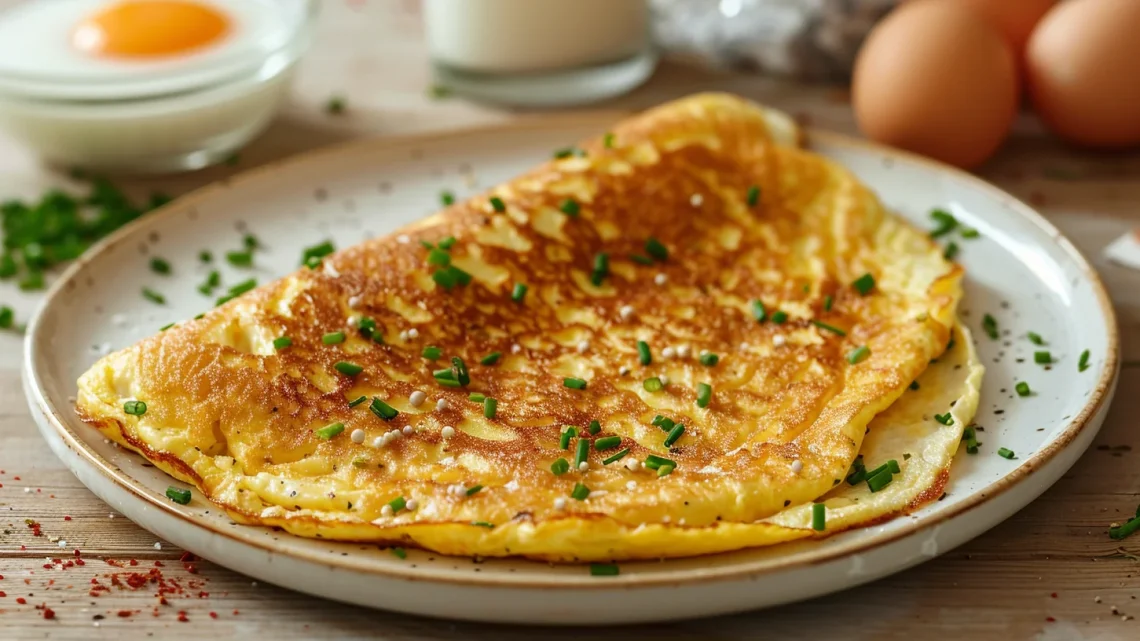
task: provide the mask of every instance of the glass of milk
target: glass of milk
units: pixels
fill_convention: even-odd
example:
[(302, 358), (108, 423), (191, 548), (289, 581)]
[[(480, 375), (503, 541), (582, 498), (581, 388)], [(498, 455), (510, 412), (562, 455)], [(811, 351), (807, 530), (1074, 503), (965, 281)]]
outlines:
[(437, 82), (444, 87), (478, 99), (524, 106), (563, 106), (598, 101), (627, 92), (649, 78), (658, 60), (650, 39), (650, 13), (646, 0), (426, 0), (424, 7), (427, 41)]

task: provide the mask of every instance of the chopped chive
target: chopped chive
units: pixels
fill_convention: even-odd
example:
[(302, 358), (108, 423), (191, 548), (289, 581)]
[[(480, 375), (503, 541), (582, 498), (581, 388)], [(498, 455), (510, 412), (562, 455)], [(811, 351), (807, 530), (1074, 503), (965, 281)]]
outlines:
[(567, 158), (573, 156), (584, 157), (587, 153), (583, 150), (576, 147), (567, 147), (554, 151), (554, 158), (559, 159)]
[(963, 228), (959, 231), (961, 236), (966, 239), (975, 239), (980, 237), (980, 233), (977, 229), (973, 228)]
[(429, 360), (438, 360), (442, 355), (442, 350), (436, 346), (429, 345), (424, 347), (421, 352), (422, 358)]
[(871, 273), (866, 273), (852, 283), (852, 287), (861, 295), (866, 296), (874, 288), (876, 283), (874, 278)]
[(400, 412), (377, 397), (373, 397), (372, 401), (369, 406), (369, 410), (378, 417), (386, 421), (389, 421), (396, 417)]
[(788, 314), (781, 310), (777, 310), (771, 314), (770, 318), (773, 323), (778, 325), (782, 325), (786, 322), (788, 318)]
[(825, 295), (823, 303), (823, 310), (826, 312), (831, 311), (833, 304), (833, 297), (830, 295)]
[(405, 509), (407, 504), (405, 499), (403, 496), (399, 496), (388, 503), (387, 505), (392, 509), (393, 513), (397, 513)]
[(916, 390), (920, 389), (920, 386), (917, 380), (915, 380), (909, 385), (909, 389), (912, 390)]
[(676, 424), (668, 433), (663, 443), (666, 448), (671, 447), (675, 442), (681, 438), (685, 431), (685, 428), (683, 424)]
[(1138, 515), (1121, 525), (1110, 526), (1109, 533), (1110, 538), (1114, 540), (1121, 540), (1140, 530), (1140, 512)]
[(566, 377), (568, 378), (564, 378), (564, 386), (571, 389), (582, 390), (586, 389), (587, 383), (584, 379)]
[(675, 466), (676, 462), (670, 459), (651, 454), (645, 458), (644, 465), (647, 469), (656, 470), (663, 466)]
[(472, 392), (474, 393), (469, 394), (468, 399), (470, 401), (478, 403), (482, 403), (485, 401), (486, 397), (483, 393), (476, 393)]
[(457, 242), (457, 239), (453, 236), (448, 236), (438, 242), (438, 248), (446, 251), (451, 249)]
[(480, 364), (486, 366), (490, 366), (495, 364), (499, 360), (502, 355), (501, 352), (493, 352), (483, 357), (480, 361)]
[(869, 488), (872, 493), (880, 491), (890, 484), (893, 479), (893, 477), (889, 469), (884, 469), (884, 470), (873, 476), (868, 475), (867, 482)]
[(165, 331), (173, 327), (173, 326), (178, 323), (176, 322), (177, 321), (166, 324), (159, 328), (159, 331)]
[(253, 255), (252, 251), (246, 250), (241, 251), (231, 251), (226, 253), (225, 256), (227, 262), (236, 267), (250, 267), (253, 263)]
[(966, 444), (966, 449), (967, 453), (972, 455), (977, 454), (980, 443), (978, 443), (976, 436), (976, 430), (974, 426), (969, 426), (964, 429), (962, 439)]
[(473, 521), (470, 525), (492, 529), (496, 526), (491, 523), (483, 521)]
[(594, 257), (593, 270), (591, 276), (591, 282), (596, 286), (600, 286), (605, 277), (609, 275), (609, 261), (608, 254), (604, 253), (599, 253)]
[(590, 491), (588, 487), (581, 483), (576, 483), (571, 492), (570, 496), (576, 500), (583, 501), (589, 497)]
[(443, 369), (433, 370), (433, 377), (438, 380), (451, 380), (455, 381), (455, 372), (454, 368), (445, 368)]
[(611, 132), (607, 132), (603, 138), (603, 146), (608, 149), (614, 148), (615, 134)]
[(261, 246), (260, 242), (257, 237), (252, 234), (247, 233), (243, 237), (243, 244), (247, 250), (253, 251)]
[(237, 297), (231, 294), (227, 294), (216, 299), (215, 306), (221, 306)]
[(357, 329), (361, 336), (367, 339), (372, 338), (377, 327), (377, 323), (374, 319), (366, 317), (357, 318)]
[(982, 325), (983, 331), (993, 340), (998, 340), (1000, 336), (997, 321), (992, 315), (987, 313), (983, 316)]
[(846, 358), (849, 363), (853, 365), (860, 363), (870, 356), (871, 351), (867, 346), (863, 345), (852, 350), (847, 354)]
[(846, 481), (849, 485), (853, 486), (864, 480), (865, 480), (867, 471), (862, 460), (862, 455), (858, 455), (853, 463), (850, 471), (846, 477)]
[(630, 448), (624, 448), (607, 458), (603, 460), (603, 465), (608, 465), (612, 463), (620, 460), (629, 454), (631, 450)]
[(344, 332), (338, 332), (325, 333), (322, 337), (322, 342), (326, 345), (332, 345), (342, 343), (345, 341), (345, 336)]
[(433, 244), (425, 240), (420, 240), (419, 243), (422, 247), (428, 250), (434, 249), (435, 247)]
[(639, 362), (643, 365), (650, 365), (652, 362), (652, 356), (648, 344), (644, 341), (637, 341), (637, 349), (639, 356)]
[(407, 552), (401, 547), (394, 547), (389, 549), (392, 555), (400, 559), (407, 559)]
[(751, 306), (752, 315), (758, 322), (762, 323), (767, 320), (768, 315), (767, 310), (764, 304), (761, 300), (757, 299), (752, 301)]
[(893, 474), (897, 474), (901, 473), (901, 469), (896, 459), (889, 459), (886, 464), (888, 468)]
[(746, 201), (749, 207), (753, 207), (758, 204), (760, 195), (760, 188), (756, 185), (751, 185), (747, 191), (746, 196)]
[(506, 211), (506, 207), (504, 202), (501, 198), (497, 197), (492, 197), (488, 200), (495, 212), (502, 213)]
[(14, 323), (14, 310), (8, 306), (0, 306), (0, 329), (8, 329), (12, 327)]
[(229, 288), (228, 294), (235, 297), (245, 293), (254, 289), (257, 285), (256, 279), (247, 279)]
[(943, 255), (946, 260), (953, 260), (958, 254), (960, 249), (957, 243), (952, 241), (947, 244), (944, 250)]
[(646, 253), (655, 260), (665, 262), (668, 258), (668, 250), (661, 242), (654, 238), (651, 237), (646, 240), (645, 249)]
[(1012, 450), (1003, 447), (998, 449), (998, 455), (1009, 460), (1014, 460), (1017, 458)]
[(657, 476), (662, 477), (666, 476), (672, 473), (675, 469), (675, 465), (663, 465), (657, 469)]
[(697, 392), (697, 405), (701, 408), (706, 408), (710, 403), (712, 395), (712, 387), (706, 383), (698, 383), (696, 388)]
[(432, 277), (433, 281), (446, 290), (452, 289), (457, 283), (455, 276), (448, 270), (442, 269), (433, 272)]
[(173, 486), (169, 486), (165, 492), (166, 497), (177, 504), (186, 505), (191, 502), (192, 494), (189, 489), (183, 489)]
[(839, 336), (843, 337), (847, 335), (845, 331), (841, 329), (823, 322), (814, 319), (810, 322), (818, 328), (831, 332)]
[(1044, 365), (1051, 364), (1053, 361), (1050, 351), (1036, 351), (1034, 354), (1034, 359), (1035, 363)]
[(198, 255), (199, 261), (203, 263), (208, 263), (212, 262), (213, 258), (212, 252), (205, 250), (201, 250)]
[(719, 361), (719, 356), (714, 353), (709, 352), (700, 355), (698, 360), (702, 365), (711, 367), (716, 365)]
[(150, 266), (151, 270), (158, 274), (167, 275), (172, 272), (172, 268), (169, 262), (161, 258), (155, 257), (150, 260)]
[(363, 367), (354, 363), (343, 361), (339, 361), (334, 364), (334, 368), (341, 373), (348, 376), (355, 376), (359, 374), (363, 371)]
[(672, 419), (665, 417), (660, 417), (659, 416), (660, 420), (653, 423), (656, 425), (663, 431), (668, 432), (673, 429), (673, 428), (676, 423)]
[(1017, 393), (1020, 397), (1027, 397), (1031, 395), (1031, 390), (1027, 382), (1021, 381), (1016, 384), (1015, 389)]
[(282, 336), (277, 338), (273, 342), (273, 347), (277, 350), (281, 350), (292, 346), (293, 343), (290, 337), (286, 336)]
[(601, 430), (600, 422), (596, 419), (590, 421), (587, 428), (587, 432), (592, 435), (598, 434)]
[(826, 527), (826, 506), (822, 503), (814, 503), (812, 507), (812, 529), (816, 531), (824, 531)]
[(480, 492), (485, 487), (482, 485), (476, 485), (466, 490), (466, 496), (470, 497)]
[(937, 226), (930, 234), (930, 238), (937, 238), (953, 231), (958, 225), (957, 219), (950, 213), (942, 209), (935, 209), (930, 212), (930, 217), (934, 220)]
[(645, 380), (643, 384), (644, 389), (649, 392), (659, 392), (665, 387), (659, 377), (652, 377)]
[(1031, 331), (1027, 332), (1027, 336), (1028, 340), (1036, 345), (1040, 346), (1045, 345), (1045, 341), (1041, 335)]
[(511, 298), (515, 303), (522, 302), (526, 295), (528, 290), (528, 285), (521, 283), (516, 283), (511, 294)]
[(348, 405), (351, 409), (367, 401), (367, 396), (362, 395), (357, 398), (349, 402)]
[(954, 420), (952, 414), (948, 412), (944, 414), (935, 414), (934, 419), (939, 423), (943, 425), (950, 426), (954, 426)]
[(484, 404), (483, 413), (486, 418), (491, 419), (495, 418), (497, 411), (497, 399), (490, 397), (485, 397), (483, 404)]
[(340, 422), (336, 422), (316, 430), (315, 431), (316, 436), (324, 440), (329, 440), (343, 432), (345, 429), (345, 425)]
[(136, 416), (141, 416), (145, 414), (147, 410), (146, 402), (134, 400), (125, 402), (123, 406), (123, 410), (126, 414)]
[(550, 468), (553, 474), (557, 476), (561, 476), (569, 471), (569, 462), (564, 458), (559, 458), (552, 463)]
[(313, 267), (312, 263), (314, 262), (319, 265), (321, 259), (335, 252), (335, 247), (331, 241), (326, 241), (319, 244), (305, 248), (302, 253), (301, 264), (306, 266)]
[(340, 96), (332, 96), (326, 101), (325, 108), (326, 113), (333, 115), (338, 115), (343, 114), (346, 108), (346, 102), (344, 98)]
[(635, 262), (642, 265), (653, 265), (654, 261), (650, 258), (646, 256), (639, 254), (632, 254), (628, 257)]
[(453, 367), (455, 374), (454, 378), (462, 386), (466, 386), (470, 383), (470, 379), (467, 367), (463, 360), (458, 357), (453, 357), (452, 360)]
[(580, 211), (580, 207), (577, 201), (569, 198), (562, 201), (559, 207), (560, 211), (568, 216), (575, 217), (579, 215)]
[(442, 267), (446, 267), (450, 265), (451, 260), (450, 253), (438, 248), (434, 248), (429, 251), (427, 260), (429, 264)]
[(560, 447), (565, 450), (569, 448), (570, 441), (579, 434), (576, 427), (568, 426), (560, 433)]
[(206, 280), (205, 285), (211, 288), (214, 288), (219, 286), (221, 282), (221, 277), (220, 273), (216, 270), (212, 270), (208, 275)]
[(1087, 370), (1089, 366), (1090, 355), (1090, 351), (1086, 349), (1080, 355), (1078, 365), (1078, 369), (1080, 373)]
[(594, 442), (594, 449), (597, 451), (602, 451), (612, 449), (619, 447), (622, 441), (621, 436), (611, 436), (596, 439)]
[(164, 305), (166, 301), (163, 295), (148, 288), (142, 288), (142, 296), (155, 304)]
[(580, 467), (582, 463), (587, 461), (590, 443), (587, 439), (581, 438), (577, 441), (574, 463), (575, 468)]
[(445, 190), (440, 193), (440, 200), (442, 205), (447, 206), (454, 204), (455, 200), (454, 194), (451, 191)]

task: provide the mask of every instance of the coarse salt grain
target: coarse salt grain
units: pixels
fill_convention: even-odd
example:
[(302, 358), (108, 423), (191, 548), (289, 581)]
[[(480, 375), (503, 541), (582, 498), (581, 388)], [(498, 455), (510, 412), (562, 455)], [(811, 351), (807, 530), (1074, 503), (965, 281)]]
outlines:
[(162, 543), (157, 541), (156, 541), (153, 546), (155, 550), (162, 550)]
[(414, 328), (412, 328), (408, 330), (408, 337), (413, 339), (418, 338), (419, 334), (418, 329)]
[(409, 334), (407, 330), (402, 330), (399, 334), (399, 339), (402, 341), (406, 342), (409, 338)]
[(791, 465), (791, 471), (795, 474), (801, 474), (803, 467), (803, 462), (797, 459), (798, 460), (793, 461)]
[(511, 349), (512, 354), (516, 354), (521, 353), (522, 349), (521, 345), (517, 344), (512, 344)]
[(675, 355), (675, 350), (672, 346), (667, 346), (663, 348), (661, 354), (663, 358), (668, 359), (672, 359)]
[(359, 444), (363, 443), (365, 439), (365, 432), (361, 429), (357, 428), (352, 431), (350, 435), (352, 442)]
[(371, 444), (373, 448), (380, 448), (387, 444), (387, 442), (383, 436), (379, 436), (374, 438)]
[(669, 276), (662, 272), (655, 275), (654, 282), (658, 285), (664, 285), (667, 281)]
[(578, 466), (579, 471), (587, 471), (589, 468), (589, 462), (587, 461), (582, 461)]
[(577, 348), (578, 353), (584, 353), (589, 350), (591, 345), (589, 340), (583, 340), (578, 343)]
[(412, 392), (409, 396), (409, 403), (414, 407), (418, 407), (422, 405), (426, 400), (426, 394), (421, 391), (417, 390)]
[(401, 244), (406, 244), (410, 243), (410, 237), (406, 234), (402, 234), (397, 237), (397, 242)]
[(414, 499), (407, 500), (405, 505), (406, 509), (411, 510), (416, 510), (418, 507), (418, 501)]
[(619, 313), (622, 319), (627, 320), (632, 317), (635, 311), (632, 305), (626, 305), (622, 306), (619, 310)]
[(773, 336), (772, 342), (774, 346), (778, 347), (786, 345), (787, 339), (782, 333), (777, 335)]
[(663, 385), (667, 385), (671, 382), (670, 381), (669, 377), (666, 375), (661, 375), (658, 377), (662, 384)]
[(691, 347), (688, 345), (680, 345), (676, 347), (676, 353), (679, 358), (686, 359), (691, 355)]
[(402, 430), (403, 435), (407, 436), (411, 436), (414, 432), (414, 428), (412, 426), (408, 425), (409, 426), (405, 426)]
[(436, 410), (440, 411), (448, 409), (449, 405), (446, 399), (441, 398), (437, 401), (436, 406)]
[(621, 376), (625, 376), (629, 374), (631, 371), (630, 367), (622, 365), (619, 369), (619, 373)]
[(690, 204), (695, 207), (700, 207), (703, 203), (703, 196), (700, 194), (693, 194), (690, 198)]
[(455, 433), (454, 427), (450, 426), (444, 426), (441, 431), (442, 438), (448, 439), (454, 437)]
[(637, 482), (633, 480), (629, 480), (626, 484), (626, 488), (629, 490), (634, 490), (637, 486)]
[(359, 308), (362, 302), (362, 295), (354, 295), (349, 297), (347, 303), (350, 309), (355, 309)]
[(391, 505), (385, 504), (381, 509), (381, 515), (387, 517), (392, 515), (393, 511)]
[(567, 503), (566, 497), (558, 497), (554, 500), (553, 505), (554, 509), (559, 510), (565, 510)]

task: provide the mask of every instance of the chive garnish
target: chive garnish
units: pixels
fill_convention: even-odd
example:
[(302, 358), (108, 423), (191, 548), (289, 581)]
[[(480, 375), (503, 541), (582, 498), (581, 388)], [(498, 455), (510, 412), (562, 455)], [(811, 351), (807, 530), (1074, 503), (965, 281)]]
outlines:
[(355, 376), (359, 374), (363, 371), (363, 367), (354, 363), (343, 361), (339, 361), (333, 365), (338, 372), (348, 376)]
[(827, 312), (831, 311), (833, 304), (833, 297), (830, 295), (825, 295), (823, 303), (823, 311)]
[(326, 113), (333, 115), (338, 115), (343, 114), (346, 108), (346, 102), (344, 98), (340, 96), (332, 96), (326, 101), (325, 108)]
[(457, 282), (454, 275), (448, 270), (441, 269), (434, 272), (432, 276), (433, 281), (446, 290), (450, 290), (455, 286)]
[(253, 262), (253, 252), (249, 250), (245, 250), (241, 251), (232, 251), (226, 252), (225, 257), (230, 264), (236, 267), (251, 267)]
[(167, 275), (171, 273), (172, 269), (170, 263), (162, 258), (155, 257), (150, 260), (150, 266), (151, 270), (158, 274)]
[(591, 282), (596, 286), (600, 286), (605, 277), (609, 275), (609, 265), (608, 254), (604, 253), (599, 253), (594, 257), (593, 269), (591, 276)]
[(141, 416), (145, 414), (147, 410), (146, 402), (134, 400), (132, 401), (128, 401), (124, 403), (123, 410), (126, 414), (136, 416)]
[(203, 285), (207, 288), (215, 288), (219, 286), (221, 282), (221, 275), (217, 270), (213, 270), (208, 274), (206, 282)]
[(199, 261), (203, 263), (208, 263), (212, 262), (213, 258), (212, 252), (205, 250), (201, 250), (198, 255)]
[(998, 449), (998, 455), (1009, 460), (1015, 460), (1016, 458), (1015, 454), (1012, 450), (1003, 447)]
[(767, 310), (764, 304), (761, 300), (757, 299), (752, 301), (751, 306), (752, 315), (757, 321), (763, 323), (767, 318)]
[(177, 504), (186, 505), (190, 503), (192, 496), (190, 489), (183, 489), (173, 486), (169, 486), (165, 492), (166, 497)]
[(345, 341), (345, 336), (344, 332), (338, 332), (325, 333), (322, 337), (322, 343), (326, 345), (332, 345), (342, 343)]
[(831, 332), (839, 336), (843, 337), (847, 335), (845, 331), (841, 329), (823, 322), (814, 319), (810, 322), (818, 328)]
[(983, 316), (982, 325), (983, 331), (993, 340), (998, 340), (1000, 336), (996, 319), (992, 315), (987, 313)]
[(1089, 366), (1090, 355), (1090, 351), (1086, 349), (1080, 355), (1078, 365), (1078, 369), (1080, 373), (1087, 370)]
[(649, 392), (659, 392), (665, 387), (659, 377), (652, 377), (645, 380), (643, 384), (644, 389)]
[(1026, 397), (1030, 396), (1032, 392), (1028, 383), (1022, 381), (1015, 384), (1015, 389), (1018, 395), (1022, 397)]
[(257, 285), (256, 279), (247, 279), (229, 288), (228, 293), (230, 296), (235, 297), (245, 293), (254, 289)]
[(870, 273), (866, 273), (852, 283), (852, 287), (861, 295), (866, 296), (875, 286), (875, 279)]
[(568, 378), (564, 378), (564, 386), (571, 389), (582, 390), (586, 389), (587, 383), (584, 379), (566, 377)]
[(165, 331), (173, 327), (177, 322), (175, 321), (176, 322), (171, 322), (159, 328), (159, 331)]
[(1114, 540), (1121, 540), (1140, 530), (1140, 509), (1138, 509), (1137, 516), (1133, 518), (1121, 525), (1110, 526), (1109, 533), (1110, 538)]
[(243, 237), (243, 244), (247, 250), (251, 251), (259, 248), (261, 244), (257, 237), (252, 234), (247, 233)]
[(569, 471), (569, 462), (564, 458), (560, 458), (551, 463), (551, 470), (554, 475), (561, 476)]
[(663, 465), (657, 469), (657, 476), (662, 477), (666, 476), (670, 474), (674, 471), (675, 467), (674, 465)]
[(915, 380), (909, 385), (909, 389), (912, 390), (916, 390), (920, 389), (920, 386), (917, 380)]
[(324, 440), (329, 440), (343, 432), (345, 428), (344, 424), (340, 422), (336, 422), (316, 430), (315, 431), (316, 436)]
[(572, 490), (570, 496), (576, 500), (583, 501), (589, 496), (590, 492), (588, 487), (581, 483), (576, 483)]
[(620, 460), (629, 454), (631, 450), (630, 448), (624, 448), (607, 458), (602, 461), (604, 465), (608, 465), (619, 460)]
[(661, 242), (651, 236), (646, 242), (645, 247), (646, 253), (655, 260), (665, 262), (668, 258), (668, 250)]
[(583, 150), (576, 147), (567, 147), (554, 151), (554, 158), (559, 159), (567, 158), (573, 156), (584, 157), (587, 153)]
[(469, 395), (467, 400), (478, 403), (483, 403), (487, 397), (481, 393), (474, 392)]
[(399, 547), (390, 548), (390, 552), (395, 556), (400, 559), (407, 559), (407, 552), (403, 548)]
[(771, 320), (774, 324), (781, 325), (785, 323), (788, 318), (788, 314), (781, 310), (777, 310), (771, 314)]
[(650, 258), (646, 256), (639, 254), (632, 254), (628, 257), (633, 261), (642, 265), (653, 265), (654, 261)]
[(326, 241), (304, 249), (302, 253), (300, 264), (313, 268), (313, 264), (319, 265), (321, 260), (325, 257), (335, 252), (335, 247), (331, 241)]
[(596, 420), (591, 420), (588, 425), (587, 430), (589, 434), (594, 435), (600, 432), (601, 430), (600, 422)]
[(931, 217), (936, 222), (937, 226), (930, 234), (930, 238), (937, 238), (951, 232), (958, 226), (958, 222), (954, 216), (942, 209), (935, 209), (930, 212)]
[(714, 353), (708, 352), (700, 355), (698, 360), (702, 365), (711, 367), (716, 365), (719, 361), (719, 356)]
[(12, 327), (14, 323), (15, 312), (10, 306), (0, 306), (0, 329), (8, 329)]
[(822, 503), (814, 503), (812, 507), (812, 529), (816, 531), (824, 531), (826, 526), (826, 506)]
[(959, 231), (961, 236), (966, 239), (975, 239), (980, 237), (980, 233), (977, 229), (973, 228), (963, 228)]
[(582, 463), (587, 461), (590, 443), (587, 439), (581, 438), (577, 441), (574, 463), (575, 468), (580, 467)]
[(853, 365), (860, 363), (870, 356), (871, 352), (867, 346), (863, 345), (852, 350), (847, 354), (846, 358), (849, 363)]
[(1034, 354), (1034, 359), (1035, 363), (1045, 365), (1051, 364), (1053, 361), (1050, 351), (1036, 351)]
[(969, 426), (964, 429), (962, 439), (966, 444), (966, 450), (969, 455), (977, 454), (980, 443), (977, 441), (976, 434), (976, 430), (974, 426)]
[(602, 451), (616, 448), (620, 446), (622, 440), (620, 436), (611, 436), (596, 439), (594, 442), (594, 449), (597, 451)]
[(446, 251), (451, 249), (457, 242), (457, 239), (453, 236), (448, 236), (438, 242), (438, 248)]
[(356, 320), (357, 325), (357, 329), (361, 336), (367, 339), (373, 338), (374, 333), (377, 327), (377, 323), (374, 319), (366, 317), (361, 317)]
[(862, 455), (858, 455), (852, 465), (851, 469), (845, 479), (848, 484), (853, 486), (864, 480), (865, 480), (867, 472), (862, 459)]
[(644, 341), (637, 341), (637, 349), (639, 356), (639, 360), (642, 365), (650, 365), (652, 362), (652, 356), (648, 344)]
[(453, 369), (455, 373), (454, 379), (462, 386), (466, 386), (470, 383), (470, 379), (467, 367), (462, 359), (458, 357), (453, 357), (452, 359)]
[(676, 423), (672, 419), (662, 416), (658, 416), (655, 420), (653, 424), (659, 427), (662, 431), (669, 432), (673, 428)]
[(1028, 340), (1036, 345), (1041, 346), (1045, 345), (1045, 342), (1042, 336), (1034, 332), (1030, 331), (1031, 332), (1027, 332), (1027, 336)]
[(683, 424), (676, 424), (669, 432), (664, 440), (663, 445), (667, 448), (671, 447), (684, 434), (685, 428)]
[(934, 419), (939, 423), (948, 426), (954, 426), (954, 420), (952, 414), (948, 412), (944, 414), (935, 414)]
[(614, 145), (615, 139), (615, 134), (611, 132), (607, 132), (603, 138), (603, 144), (605, 148), (613, 149)]
[(277, 338), (273, 342), (273, 347), (277, 350), (281, 350), (292, 346), (293, 343), (290, 337), (286, 336), (282, 336)]
[(712, 387), (706, 383), (698, 383), (696, 388), (697, 392), (697, 405), (701, 408), (705, 408), (710, 404), (712, 393)]
[(893, 477), (889, 469), (884, 469), (877, 474), (873, 476), (868, 475), (867, 481), (869, 489), (873, 493), (877, 492), (881, 490), (891, 483)]
[(644, 465), (647, 469), (656, 470), (663, 466), (675, 466), (676, 462), (670, 459), (651, 454), (645, 458)]
[(357, 398), (353, 400), (348, 403), (349, 408), (353, 408), (367, 401), (367, 396), (362, 395)]
[(502, 213), (506, 211), (506, 207), (504, 201), (498, 197), (494, 196), (489, 199), (489, 202), (495, 212)]
[(511, 294), (511, 298), (515, 303), (522, 302), (526, 295), (528, 290), (528, 286), (522, 283), (516, 283)]
[(142, 296), (155, 304), (164, 305), (166, 301), (163, 295), (148, 288), (142, 288)]
[(378, 417), (386, 421), (390, 421), (400, 413), (395, 409), (377, 397), (373, 397), (371, 404), (369, 406), (369, 410)]
[(393, 513), (397, 513), (405, 509), (406, 505), (406, 501), (403, 496), (399, 496), (388, 503), (387, 505), (392, 509)]
[(958, 254), (960, 249), (957, 243), (952, 241), (947, 244), (944, 250), (943, 255), (946, 260), (953, 260)]
[(455, 200), (454, 194), (451, 191), (445, 190), (440, 193), (440, 200), (442, 205), (447, 206), (454, 204)]
[(471, 525), (490, 529), (494, 529), (495, 525), (491, 523), (483, 521), (472, 521)]
[(470, 497), (476, 494), (481, 491), (485, 487), (482, 485), (476, 485), (466, 490), (466, 496)]
[(560, 211), (568, 216), (575, 217), (579, 215), (580, 211), (580, 207), (576, 200), (568, 199), (563, 200), (559, 206)]
[(495, 364), (499, 360), (501, 356), (501, 352), (493, 352), (483, 357), (480, 361), (480, 364), (486, 366), (490, 366)]
[(746, 196), (746, 201), (749, 207), (754, 207), (759, 202), (760, 192), (760, 188), (756, 185), (751, 185), (747, 191)]
[(438, 380), (450, 380), (455, 381), (455, 372), (453, 368), (445, 368), (443, 369), (433, 370), (433, 377)]
[(486, 418), (491, 419), (495, 418), (497, 411), (497, 399), (490, 397), (486, 397), (484, 400), (484, 409), (483, 413)]
[(433, 248), (428, 253), (427, 262), (431, 265), (446, 267), (450, 265), (451, 259), (450, 254), (443, 250), (438, 248)]

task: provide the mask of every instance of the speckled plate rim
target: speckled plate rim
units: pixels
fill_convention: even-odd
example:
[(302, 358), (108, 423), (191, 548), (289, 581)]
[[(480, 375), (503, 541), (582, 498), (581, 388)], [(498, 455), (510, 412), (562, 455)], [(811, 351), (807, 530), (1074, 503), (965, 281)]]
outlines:
[[(298, 550), (283, 552), (278, 545), (197, 520), (179, 511), (167, 498), (137, 485), (129, 475), (91, 449), (66, 423), (59, 408), (47, 395), (34, 364), (42, 337), (40, 318), (56, 298), (68, 294), (68, 285), (97, 255), (149, 228), (216, 195), (262, 179), (283, 168), (320, 163), (333, 156), (397, 150), (456, 137), (499, 132), (512, 132), (563, 127), (598, 127), (599, 131), (629, 113), (613, 111), (528, 117), (504, 124), (350, 141), (272, 162), (192, 191), (151, 214), (130, 223), (92, 247), (54, 282), (26, 330), (23, 370), (25, 388), (32, 408), (65, 444), (106, 477), (153, 507), (190, 525), (243, 545), (340, 570), (422, 582), (440, 582), (456, 585), (522, 588), (597, 589), (598, 583), (588, 577), (553, 576), (542, 580), (514, 575), (469, 575), (440, 571), (397, 567), (365, 568), (346, 559)], [(967, 172), (918, 155), (832, 132), (807, 130), (806, 147), (819, 143), (917, 164), (950, 177), (986, 194), (1047, 234), (1074, 263), (1094, 290), (1104, 321), (1108, 347), (1095, 386), (1085, 404), (1054, 439), (1002, 477), (951, 508), (915, 519), (898, 529), (824, 549), (797, 552), (783, 558), (720, 564), (710, 567), (643, 574), (623, 574), (606, 581), (606, 587), (629, 588), (669, 586), (737, 580), (824, 564), (852, 555), (863, 554), (962, 517), (1021, 483), (1071, 445), (1094, 421), (1111, 397), (1119, 371), (1120, 351), (1117, 321), (1109, 295), (1096, 271), (1078, 249), (1060, 231), (1033, 208), (999, 188)], [(71, 413), (74, 408), (64, 407), (62, 411)]]

